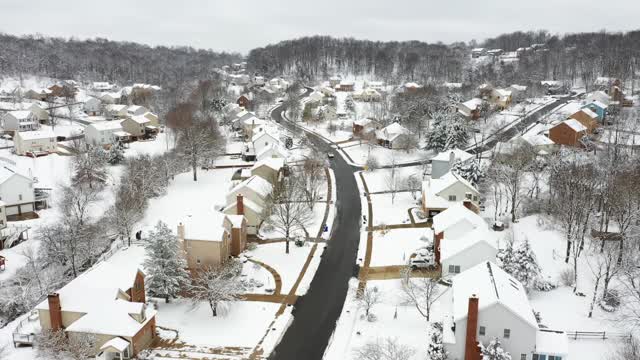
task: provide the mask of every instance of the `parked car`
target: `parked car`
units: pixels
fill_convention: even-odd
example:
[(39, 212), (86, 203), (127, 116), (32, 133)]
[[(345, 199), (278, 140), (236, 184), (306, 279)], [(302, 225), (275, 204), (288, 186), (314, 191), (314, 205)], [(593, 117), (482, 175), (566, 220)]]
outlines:
[(333, 159), (334, 158), (334, 154), (332, 152), (328, 152), (327, 155), (329, 159)]
[(432, 259), (425, 258), (421, 257), (417, 257), (410, 260), (410, 265), (412, 270), (422, 269), (433, 270), (437, 267), (436, 266), (433, 261)]

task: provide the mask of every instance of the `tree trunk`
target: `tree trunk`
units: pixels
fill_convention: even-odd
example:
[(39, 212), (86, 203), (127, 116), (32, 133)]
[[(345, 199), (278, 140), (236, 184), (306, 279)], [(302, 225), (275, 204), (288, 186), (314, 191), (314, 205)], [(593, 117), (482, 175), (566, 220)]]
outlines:
[(566, 250), (565, 263), (569, 264), (568, 263), (570, 258), (572, 242), (571, 240), (567, 239), (567, 245)]
[(197, 158), (194, 154), (192, 157), (192, 165), (193, 177), (193, 181), (197, 181)]
[(597, 277), (596, 280), (594, 290), (594, 292), (590, 306), (588, 317), (591, 318), (592, 316), (593, 311), (597, 295), (598, 287), (599, 287), (600, 277)]

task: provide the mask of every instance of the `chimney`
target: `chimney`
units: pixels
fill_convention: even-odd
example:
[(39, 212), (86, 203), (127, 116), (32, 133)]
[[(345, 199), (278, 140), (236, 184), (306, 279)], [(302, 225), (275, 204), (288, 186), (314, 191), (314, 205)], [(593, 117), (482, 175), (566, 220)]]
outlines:
[(58, 293), (52, 293), (48, 295), (49, 314), (50, 316), (50, 322), (51, 330), (60, 330), (62, 327), (62, 319), (60, 299)]
[(238, 193), (236, 202), (237, 201), (236, 205), (237, 211), (237, 215), (244, 215), (244, 210), (243, 195)]
[(455, 165), (456, 160), (454, 151), (451, 151), (449, 155), (449, 164), (450, 168), (453, 168), (454, 163)]
[(177, 232), (178, 238), (180, 241), (184, 241), (185, 233), (185, 229), (184, 224), (180, 223), (179, 224), (177, 228)]
[(480, 360), (480, 353), (477, 338), (478, 316), (478, 308), (479, 300), (474, 293), (469, 299), (468, 302), (468, 309), (466, 331), (465, 354), (464, 360)]
[(444, 232), (440, 232), (435, 235), (434, 248), (434, 256), (435, 264), (439, 266), (440, 266), (441, 256), (440, 246), (444, 235)]

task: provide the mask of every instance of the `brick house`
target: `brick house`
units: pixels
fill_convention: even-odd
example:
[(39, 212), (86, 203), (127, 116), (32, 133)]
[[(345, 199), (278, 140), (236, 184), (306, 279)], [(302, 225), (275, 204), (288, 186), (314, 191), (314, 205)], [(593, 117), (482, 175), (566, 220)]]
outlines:
[(549, 137), (555, 144), (578, 147), (582, 147), (581, 140), (587, 133), (588, 129), (576, 119), (570, 119), (562, 122), (549, 129)]
[(63, 330), (70, 338), (75, 336), (90, 335), (95, 338), (95, 355), (104, 354), (105, 356), (129, 358), (148, 348), (156, 336), (156, 311), (151, 307), (147, 307), (145, 294), (144, 275), (137, 267), (129, 262), (123, 261), (117, 265), (107, 262), (103, 262), (82, 274), (55, 293), (49, 294), (46, 300), (36, 306), (39, 314), (40, 324), (43, 330)]

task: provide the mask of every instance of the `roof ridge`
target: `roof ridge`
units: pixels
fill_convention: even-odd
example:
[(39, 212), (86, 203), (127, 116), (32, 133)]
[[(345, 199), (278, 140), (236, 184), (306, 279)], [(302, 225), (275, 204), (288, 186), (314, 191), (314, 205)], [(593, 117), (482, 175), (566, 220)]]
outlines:
[(492, 282), (496, 296), (497, 300), (500, 301), (500, 297), (499, 294), (492, 269), (491, 266), (491, 264), (488, 260), (487, 262), (487, 266), (491, 282)]

